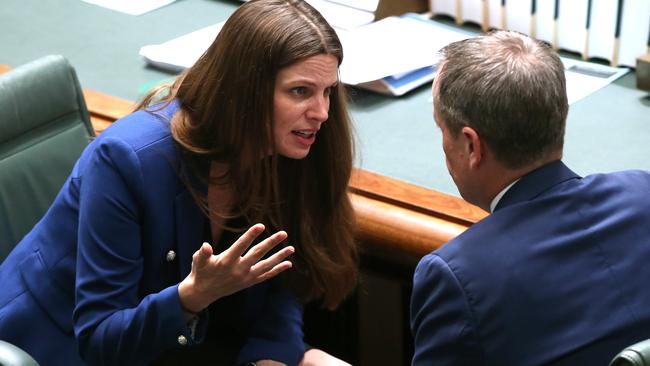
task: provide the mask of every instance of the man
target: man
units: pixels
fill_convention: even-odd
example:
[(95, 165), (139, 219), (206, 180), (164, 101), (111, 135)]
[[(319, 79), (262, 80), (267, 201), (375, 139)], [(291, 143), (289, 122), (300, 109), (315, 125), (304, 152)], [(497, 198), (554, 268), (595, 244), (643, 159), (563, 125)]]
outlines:
[(424, 257), (416, 268), (411, 307), (411, 324), (415, 341), (414, 365), (605, 365), (624, 347), (650, 336), (650, 173), (642, 170), (580, 177), (561, 162), (566, 119), (568, 107), (563, 66), (558, 56), (547, 46), (519, 33), (501, 31), (451, 44), (442, 50), (442, 60), (433, 86), (435, 119), (443, 134), (443, 147), (449, 172), (464, 199), (490, 212), (489, 216), (435, 252)]

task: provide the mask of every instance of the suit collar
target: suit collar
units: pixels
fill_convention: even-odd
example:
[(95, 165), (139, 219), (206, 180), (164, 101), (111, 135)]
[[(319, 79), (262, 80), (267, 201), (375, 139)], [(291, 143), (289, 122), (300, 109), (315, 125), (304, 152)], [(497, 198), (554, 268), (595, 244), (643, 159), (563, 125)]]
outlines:
[(532, 199), (545, 191), (558, 184), (570, 179), (580, 178), (577, 174), (572, 171), (562, 162), (558, 160), (542, 166), (525, 175), (515, 184), (511, 187), (501, 199), (495, 208), (495, 212), (503, 208), (513, 204)]

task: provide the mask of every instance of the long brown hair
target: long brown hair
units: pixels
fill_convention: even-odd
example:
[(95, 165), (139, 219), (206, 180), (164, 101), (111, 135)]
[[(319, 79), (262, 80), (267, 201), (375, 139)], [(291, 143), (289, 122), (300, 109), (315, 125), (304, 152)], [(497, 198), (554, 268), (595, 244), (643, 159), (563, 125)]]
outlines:
[[(200, 179), (211, 184), (228, 184), (235, 189), (238, 200), (238, 215), (243, 215), (251, 222), (264, 222), (273, 229), (287, 230), (290, 244), (296, 247), (292, 269), (286, 272), (286, 280), (303, 301), (321, 299), (327, 308), (335, 308), (355, 287), (357, 278), (357, 252), (353, 237), (354, 214), (346, 191), (352, 168), (353, 152), (351, 124), (346, 105), (345, 88), (339, 84), (331, 91), (328, 121), (322, 125), (318, 138), (305, 159), (293, 160), (274, 153), (268, 157), (270, 151), (275, 151), (273, 136), (273, 105), (276, 76), (280, 69), (315, 55), (324, 54), (336, 56), (340, 66), (343, 56), (341, 44), (335, 32), (319, 13), (303, 0), (254, 0), (241, 5), (227, 20), (215, 41), (196, 63), (167, 88), (162, 98), (159, 90), (151, 92), (140, 104), (141, 109), (158, 101), (169, 102), (174, 99), (179, 100), (181, 111), (174, 117), (171, 127), (173, 136), (183, 152), (191, 172)], [(222, 177), (208, 178), (209, 162), (218, 162), (228, 167)], [(190, 184), (186, 184), (205, 213), (209, 210), (205, 195), (200, 193)]]

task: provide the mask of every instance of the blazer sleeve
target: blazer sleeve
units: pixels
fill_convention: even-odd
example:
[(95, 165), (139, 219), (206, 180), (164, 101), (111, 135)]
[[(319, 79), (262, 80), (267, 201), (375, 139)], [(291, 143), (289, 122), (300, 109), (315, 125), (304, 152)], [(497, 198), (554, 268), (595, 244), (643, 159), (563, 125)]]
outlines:
[(143, 182), (139, 159), (131, 146), (119, 139), (109, 137), (95, 141), (96, 145), (84, 162), (79, 195), (79, 221), (75, 309), (73, 313), (74, 330), (77, 337), (82, 358), (93, 365), (134, 365), (147, 363), (165, 350), (178, 346), (181, 334), (191, 345), (192, 333), (183, 318), (176, 285), (143, 297), (139, 292), (143, 269), (143, 250), (141, 233)]
[(424, 257), (417, 266), (414, 276), (411, 303), (411, 327), (414, 339), (415, 350), (412, 365), (416, 366), (433, 365), (481, 365), (481, 353), (475, 332), (473, 318), (467, 297), (457, 278), (446, 262), (434, 253)]
[(266, 300), (263, 312), (256, 321), (239, 355), (238, 365), (265, 359), (275, 360), (289, 366), (295, 366), (302, 360), (305, 350), (305, 345), (303, 339), (303, 306), (289, 289), (283, 283), (279, 277), (271, 280), (270, 288), (266, 295)]

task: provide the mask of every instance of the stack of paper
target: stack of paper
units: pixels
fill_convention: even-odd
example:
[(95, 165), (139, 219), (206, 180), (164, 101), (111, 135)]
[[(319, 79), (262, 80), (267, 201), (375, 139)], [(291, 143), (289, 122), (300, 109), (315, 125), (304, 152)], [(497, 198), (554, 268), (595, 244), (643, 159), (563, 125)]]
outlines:
[[(321, 14), (328, 22), (332, 26), (339, 29), (352, 29), (373, 22), (375, 18), (374, 14), (378, 5), (378, 0), (304, 0), (309, 4), (321, 13)], [(248, 0), (240, 0), (245, 3)]]
[(131, 0), (82, 0), (85, 2), (132, 15), (140, 15), (156, 9), (174, 2), (176, 0), (139, 0), (135, 1)]
[(180, 72), (193, 65), (213, 42), (221, 29), (225, 21), (203, 28), (171, 40), (161, 44), (153, 45), (148, 45), (141, 47), (139, 54), (144, 58), (146, 62), (156, 67), (173, 72)]
[(436, 52), (449, 43), (468, 38), (474, 35), (440, 23), (423, 18), (414, 14), (398, 17), (389, 17), (351, 31), (338, 33), (343, 45), (345, 57), (341, 69), (341, 79), (344, 83), (361, 87), (387, 94), (399, 96), (433, 79), (435, 72), (433, 66), (436, 62)]
[[(460, 29), (426, 19), (414, 14), (408, 14), (400, 17), (391, 17), (350, 30), (336, 29), (344, 49), (344, 60), (340, 68), (340, 76), (343, 83), (390, 95), (400, 96), (434, 79), (437, 51), (449, 43), (475, 36)], [(176, 72), (181, 71), (193, 65), (214, 40), (224, 22), (185, 35), (159, 45), (142, 46), (140, 53), (148, 63), (158, 67)], [(563, 58), (566, 71), (568, 99), (571, 104), (601, 88), (628, 72), (628, 70)]]

